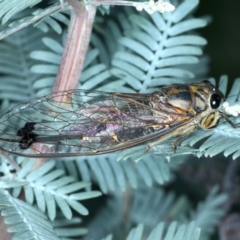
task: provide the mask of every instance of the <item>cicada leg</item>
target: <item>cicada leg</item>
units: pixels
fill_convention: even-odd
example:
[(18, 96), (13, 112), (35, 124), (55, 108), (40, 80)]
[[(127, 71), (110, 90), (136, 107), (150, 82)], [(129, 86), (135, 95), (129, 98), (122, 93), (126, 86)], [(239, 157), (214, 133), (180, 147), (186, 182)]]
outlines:
[[(186, 127), (180, 130), (179, 129), (178, 135), (181, 135), (172, 143), (174, 152), (176, 152), (177, 146), (179, 143), (180, 142), (190, 134), (197, 128), (197, 125), (192, 125), (194, 126), (191, 126), (187, 128)], [(171, 137), (173, 136), (169, 135), (166, 135), (165, 137), (161, 137), (161, 138), (153, 142), (152, 142), (146, 146), (146, 151), (148, 152), (153, 146), (157, 145), (162, 142), (166, 140)]]
[(230, 120), (226, 114), (222, 113), (221, 112), (221, 116), (232, 126), (230, 127), (236, 128), (240, 128), (240, 125), (238, 125), (234, 123)]
[(192, 127), (188, 129), (189, 130), (185, 132), (176, 139), (173, 143), (173, 145), (172, 143), (174, 153), (176, 152), (178, 144), (182, 141), (196, 129), (198, 127), (195, 125), (193, 126)]

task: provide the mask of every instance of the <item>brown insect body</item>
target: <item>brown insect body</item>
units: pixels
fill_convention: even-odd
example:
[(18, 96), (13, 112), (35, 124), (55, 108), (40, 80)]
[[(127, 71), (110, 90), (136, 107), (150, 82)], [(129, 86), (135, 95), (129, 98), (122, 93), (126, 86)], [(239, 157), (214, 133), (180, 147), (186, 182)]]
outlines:
[[(139, 94), (92, 92), (92, 91), (77, 90), (54, 93), (41, 98), (32, 99), (26, 103), (17, 106), (0, 117), (0, 149), (7, 152), (19, 155), (33, 157), (59, 157), (102, 154), (116, 151), (148, 142), (147, 150), (153, 146), (160, 143), (171, 137), (180, 136), (173, 144), (175, 149), (180, 141), (196, 129), (198, 126), (204, 129), (210, 129), (216, 126), (223, 115), (218, 109), (224, 98), (223, 94), (210, 83), (206, 81), (200, 83), (184, 84), (174, 84), (162, 87), (157, 91), (150, 94)], [(62, 104), (56, 100), (63, 95), (68, 101)], [(20, 122), (22, 128), (17, 127)]]

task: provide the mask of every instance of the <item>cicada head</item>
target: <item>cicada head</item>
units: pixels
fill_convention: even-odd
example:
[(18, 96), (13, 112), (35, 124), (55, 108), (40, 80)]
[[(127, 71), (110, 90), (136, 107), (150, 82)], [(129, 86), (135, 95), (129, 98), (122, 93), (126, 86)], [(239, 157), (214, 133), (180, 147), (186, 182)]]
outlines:
[(193, 103), (193, 107), (197, 114), (201, 114), (202, 118), (200, 122), (200, 126), (205, 129), (210, 129), (215, 127), (218, 123), (221, 117), (219, 110), (218, 110), (222, 103), (224, 99), (224, 94), (208, 81), (202, 81), (204, 82), (194, 84), (190, 84), (190, 90), (192, 93), (194, 97), (193, 98), (195, 102)]
[(208, 109), (209, 110), (215, 110), (219, 108), (222, 103), (224, 99), (224, 94), (208, 81), (202, 81), (204, 82), (189, 85), (190, 91), (193, 96), (192, 95), (193, 103), (193, 107), (197, 114)]

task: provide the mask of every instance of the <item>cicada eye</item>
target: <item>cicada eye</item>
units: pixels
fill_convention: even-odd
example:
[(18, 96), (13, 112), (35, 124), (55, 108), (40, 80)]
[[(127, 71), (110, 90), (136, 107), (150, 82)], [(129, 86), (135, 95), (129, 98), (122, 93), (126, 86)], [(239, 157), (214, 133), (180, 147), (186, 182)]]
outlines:
[(222, 99), (222, 97), (217, 93), (215, 93), (211, 95), (211, 97), (210, 101), (211, 107), (212, 109), (216, 109), (220, 106)]

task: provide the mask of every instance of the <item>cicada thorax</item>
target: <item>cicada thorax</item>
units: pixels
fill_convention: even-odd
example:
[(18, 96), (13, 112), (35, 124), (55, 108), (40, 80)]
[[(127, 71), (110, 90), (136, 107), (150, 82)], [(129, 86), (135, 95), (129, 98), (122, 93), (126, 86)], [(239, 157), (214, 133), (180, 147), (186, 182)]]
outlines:
[[(166, 108), (168, 112), (172, 112), (173, 115), (178, 114), (176, 115), (183, 116), (191, 116), (193, 117), (196, 113), (194, 109), (194, 101), (191, 91), (190, 93), (189, 85), (183, 84), (174, 84), (172, 85), (166, 86), (161, 88), (156, 92), (154, 94), (155, 101), (153, 100), (156, 104), (155, 108), (158, 108), (158, 103), (156, 102), (164, 102), (165, 104), (165, 108)], [(163, 106), (159, 106), (160, 109)]]
[[(175, 119), (175, 122), (179, 121), (192, 120), (194, 124), (198, 125), (204, 129), (209, 129), (215, 127), (218, 123), (221, 117), (221, 113), (217, 110), (221, 103), (224, 98), (223, 94), (213, 86), (210, 82), (205, 81), (201, 83), (191, 84), (174, 84), (160, 88), (157, 92), (153, 93), (156, 105), (155, 103), (155, 108), (158, 108), (157, 100), (166, 103), (165, 108), (167, 108), (169, 113), (171, 111)], [(163, 107), (159, 105), (159, 109)]]

